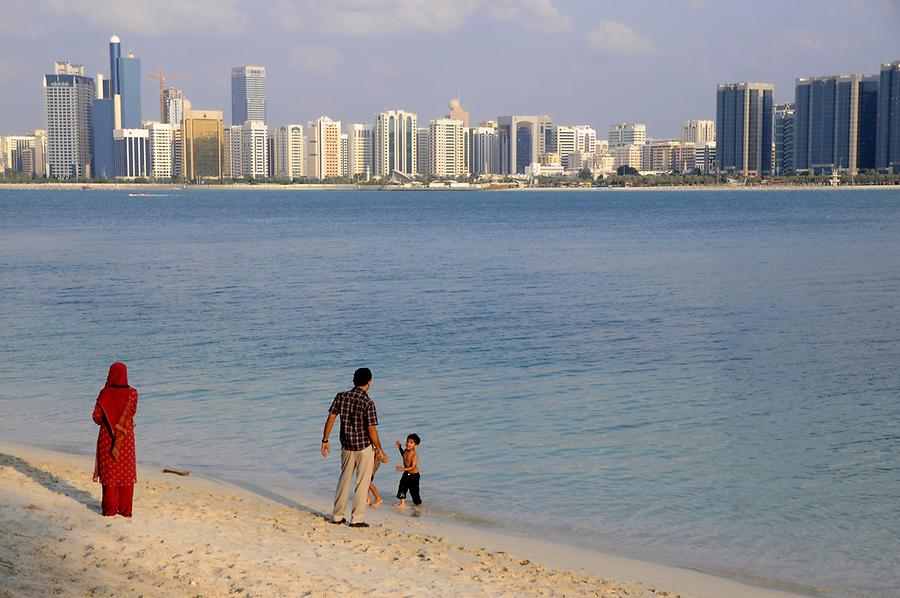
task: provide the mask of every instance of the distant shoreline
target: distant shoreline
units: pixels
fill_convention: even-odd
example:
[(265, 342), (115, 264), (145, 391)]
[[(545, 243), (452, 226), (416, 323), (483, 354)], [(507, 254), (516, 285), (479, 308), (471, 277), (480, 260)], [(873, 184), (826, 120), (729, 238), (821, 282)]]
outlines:
[(196, 190), (241, 191), (319, 191), (323, 190), (348, 191), (380, 190), (389, 191), (427, 191), (461, 192), (472, 191), (511, 192), (525, 191), (530, 192), (548, 191), (559, 192), (659, 191), (721, 191), (848, 190), (875, 189), (900, 191), (900, 185), (892, 184), (868, 185), (842, 185), (837, 187), (828, 185), (786, 185), (782, 184), (764, 185), (674, 185), (614, 187), (546, 187), (484, 188), (480, 187), (460, 188), (398, 187), (383, 188), (372, 185), (340, 184), (307, 184), (287, 185), (267, 183), (254, 184), (202, 185), (187, 185), (172, 183), (92, 183), (50, 182), (46, 183), (0, 183), (0, 190), (44, 190), (77, 191), (83, 190), (98, 191), (124, 191), (136, 193), (145, 193), (153, 191)]

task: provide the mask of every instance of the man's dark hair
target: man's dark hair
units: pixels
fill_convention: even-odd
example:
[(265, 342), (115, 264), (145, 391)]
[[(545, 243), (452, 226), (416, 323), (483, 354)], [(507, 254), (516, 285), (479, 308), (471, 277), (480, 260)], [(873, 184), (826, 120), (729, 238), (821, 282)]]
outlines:
[(416, 445), (420, 445), (421, 441), (420, 437), (417, 434), (413, 433), (407, 436), (408, 441), (409, 439), (413, 440)]
[(369, 383), (372, 379), (372, 371), (368, 368), (358, 368), (354, 373), (353, 382), (356, 387), (360, 387), (364, 386)]

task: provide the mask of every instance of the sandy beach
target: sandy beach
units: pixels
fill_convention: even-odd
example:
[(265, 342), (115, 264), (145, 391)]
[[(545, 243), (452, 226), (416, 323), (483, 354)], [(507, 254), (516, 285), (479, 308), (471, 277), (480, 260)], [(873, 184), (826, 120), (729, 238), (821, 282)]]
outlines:
[(236, 486), (195, 476), (177, 477), (146, 466), (140, 467), (133, 519), (102, 517), (99, 513), (100, 486), (91, 482), (92, 458), (0, 442), (0, 597), (60, 596), (530, 596), (698, 596), (777, 597), (789, 594), (699, 573), (518, 538), (398, 514), (386, 506), (370, 511), (370, 529), (331, 525), (322, 514), (328, 505), (303, 505), (273, 493), (254, 493)]

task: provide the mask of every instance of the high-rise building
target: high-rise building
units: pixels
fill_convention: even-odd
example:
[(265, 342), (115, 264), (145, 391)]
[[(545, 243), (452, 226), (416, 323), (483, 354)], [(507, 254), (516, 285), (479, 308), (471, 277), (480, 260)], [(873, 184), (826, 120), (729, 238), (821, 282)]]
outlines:
[(42, 143), (44, 139), (36, 135), (28, 135), (26, 136), (12, 136), (0, 137), (0, 173), (4, 170), (33, 178), (44, 176), (43, 169)]
[(880, 83), (878, 93), (878, 108), (876, 154), (876, 167), (879, 171), (896, 173), (900, 172), (900, 60), (895, 62), (882, 64), (880, 72)]
[(183, 120), (185, 110), (190, 110), (190, 103), (184, 96), (184, 91), (173, 88), (166, 88), (163, 92), (164, 124), (180, 124)]
[(704, 174), (714, 174), (718, 169), (716, 159), (716, 142), (708, 142), (706, 143), (699, 143), (695, 144), (695, 169)]
[(221, 111), (211, 110), (190, 110), (185, 113), (182, 130), (183, 140), (183, 178), (192, 181), (219, 179), (223, 178), (223, 144), (224, 140), (223, 115)]
[(774, 105), (774, 141), (775, 149), (774, 160), (775, 164), (774, 171), (778, 176), (794, 171), (794, 125), (795, 105), (791, 103)]
[(640, 171), (642, 158), (642, 145), (628, 144), (630, 145), (616, 145), (610, 147), (609, 154), (614, 158), (614, 167), (617, 169), (623, 166), (626, 166)]
[(322, 180), (341, 176), (341, 121), (334, 121), (325, 115), (316, 120), (308, 123), (308, 156), (307, 173), (312, 178)]
[(547, 115), (514, 115), (499, 117), (497, 129), (500, 167), (501, 174), (525, 174), (525, 168), (531, 164), (540, 162), (540, 158), (544, 153), (556, 151), (551, 117)]
[(305, 154), (306, 150), (305, 143), (304, 127), (299, 124), (287, 124), (277, 129), (275, 139), (275, 168), (276, 176), (280, 178), (293, 179), (302, 177), (306, 175), (305, 162)]
[(720, 84), (717, 88), (717, 115), (716, 124), (718, 169), (722, 172), (750, 176), (770, 174), (773, 166), (773, 85), (762, 83), (738, 83), (734, 84)]
[(417, 161), (417, 114), (402, 110), (390, 110), (376, 114), (373, 139), (375, 160), (375, 174), (382, 177), (391, 177), (395, 170), (407, 176), (412, 176), (419, 172)]
[(571, 169), (568, 158), (578, 150), (578, 145), (577, 132), (575, 127), (560, 125), (554, 127), (555, 132), (556, 146), (556, 153), (560, 156), (561, 164), (567, 169)]
[(121, 127), (127, 129), (137, 129), (142, 125), (141, 104), (141, 66), (140, 59), (135, 57), (133, 53), (129, 52), (126, 57), (119, 57), (117, 62), (119, 93), (121, 97)]
[(416, 159), (417, 167), (416, 172), (423, 175), (432, 174), (431, 166), (431, 132), (429, 127), (418, 127), (416, 131)]
[(715, 121), (711, 120), (687, 120), (682, 123), (682, 130), (681, 141), (693, 143), (699, 143), (716, 142)]
[(493, 126), (480, 126), (469, 129), (469, 142), (468, 147), (469, 155), (468, 166), (471, 173), (476, 174), (496, 174), (500, 172), (499, 163), (499, 149), (496, 122)]
[(349, 177), (349, 137), (347, 133), (341, 133), (340, 138), (340, 172), (342, 177)]
[(154, 179), (161, 180), (168, 180), (174, 177), (173, 158), (175, 142), (175, 125), (166, 123), (150, 122), (144, 124), (149, 134), (150, 167), (149, 176)]
[(43, 82), (44, 118), (48, 137), (48, 149), (49, 177), (58, 179), (90, 177), (92, 160), (91, 145), (91, 133), (92, 129), (91, 114), (92, 102), (95, 96), (95, 83), (93, 79), (84, 76), (84, 67), (64, 62), (57, 62), (55, 66), (55, 74), (44, 75)]
[(643, 123), (620, 123), (610, 126), (608, 136), (609, 147), (627, 145), (642, 145), (646, 143), (647, 135), (646, 125)]
[(232, 125), (241, 125), (247, 121), (256, 121), (267, 122), (266, 116), (267, 92), (266, 67), (248, 65), (231, 68), (231, 75)]
[(348, 176), (351, 178), (363, 178), (367, 180), (373, 171), (372, 157), (373, 153), (372, 136), (372, 129), (365, 124), (353, 123), (346, 127), (348, 139)]
[[(666, 172), (683, 171), (676, 168), (676, 151), (678, 151), (682, 143), (678, 140), (672, 139), (654, 140), (648, 140), (645, 144), (639, 146), (641, 149), (641, 165), (639, 170), (649, 172)], [(691, 155), (690, 171), (693, 169), (693, 155)]]
[(575, 125), (576, 137), (576, 151), (584, 153), (593, 153), (596, 141), (597, 141), (597, 134), (595, 129), (588, 125)]
[(242, 129), (242, 125), (232, 125), (224, 129), (223, 148), (223, 178), (239, 179), (244, 177), (243, 170), (244, 163), (243, 158)]
[(148, 177), (150, 170), (149, 129), (117, 129), (113, 131), (114, 144), (116, 177), (130, 179)]
[(450, 113), (445, 117), (449, 119), (454, 119), (462, 122), (464, 127), (467, 129), (469, 128), (470, 116), (468, 112), (463, 109), (459, 99), (452, 99), (449, 103)]
[(110, 86), (110, 81), (104, 79), (103, 74), (98, 74), (95, 79), (95, 90), (98, 96), (92, 100), (92, 174), (94, 178), (111, 179), (115, 177), (115, 158), (113, 138), (113, 131), (117, 128), (121, 128), (121, 107), (120, 102), (121, 96), (117, 95), (108, 97)]
[(180, 180), (184, 180), (184, 138), (182, 124), (172, 124), (173, 132), (172, 170), (172, 175), (173, 179)]
[(430, 165), (429, 170), (431, 174), (441, 177), (455, 177), (468, 174), (466, 163), (465, 128), (463, 122), (459, 120), (446, 118), (431, 120), (429, 137), (430, 147), (429, 153)]
[[(854, 173), (861, 169), (874, 169), (874, 154), (869, 150), (875, 137), (877, 125), (877, 94), (878, 82), (876, 77), (866, 78), (860, 75), (835, 76), (797, 79), (795, 91), (794, 140), (794, 169), (801, 172), (824, 173), (847, 171)], [(863, 159), (860, 164), (860, 151)]]
[(241, 160), (241, 173), (244, 178), (261, 179), (268, 177), (268, 127), (262, 121), (247, 121), (240, 126)]

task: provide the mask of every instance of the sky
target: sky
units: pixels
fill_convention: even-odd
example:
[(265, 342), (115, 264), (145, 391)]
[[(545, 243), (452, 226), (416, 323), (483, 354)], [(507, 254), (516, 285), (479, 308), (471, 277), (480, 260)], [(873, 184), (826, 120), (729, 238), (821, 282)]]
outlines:
[(123, 52), (133, 51), (143, 62), (143, 118), (158, 119), (158, 83), (146, 76), (159, 71), (183, 77), (170, 83), (183, 90), (196, 108), (223, 110), (230, 124), (230, 67), (254, 63), (268, 67), (268, 124), (305, 123), (325, 114), (343, 122), (373, 122), (376, 111), (403, 108), (418, 113), (420, 125), (447, 114), (449, 100), (459, 94), (474, 123), (508, 114), (550, 114), (555, 124), (592, 124), (604, 138), (610, 123), (646, 122), (650, 138), (678, 137), (682, 120), (715, 117), (715, 88), (718, 83), (748, 81), (774, 83), (776, 103), (793, 101), (795, 78), (849, 73), (876, 74), (881, 63), (900, 60), (900, 0), (445, 0), (0, 0), (0, 134), (21, 134), (43, 126), (41, 79), (59, 59), (85, 65), (88, 75), (108, 72), (108, 39), (113, 33), (121, 36)]

